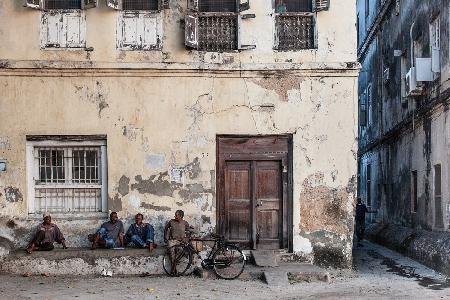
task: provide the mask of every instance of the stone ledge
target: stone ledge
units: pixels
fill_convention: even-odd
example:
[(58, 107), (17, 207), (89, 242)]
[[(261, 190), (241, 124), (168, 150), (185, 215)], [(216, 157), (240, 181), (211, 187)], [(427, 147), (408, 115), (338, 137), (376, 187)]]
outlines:
[(435, 232), (410, 228), (392, 224), (376, 224), (369, 225), (366, 231), (368, 238), (373, 241), (414, 259), (437, 271), (450, 275), (450, 232)]
[(33, 258), (38, 258), (56, 260), (54, 261), (75, 258), (91, 259), (104, 258), (131, 257), (158, 257), (163, 255), (166, 248), (164, 247), (159, 247), (151, 252), (146, 249), (124, 248), (126, 249), (103, 249), (99, 248), (95, 250), (91, 250), (88, 248), (69, 248), (67, 249), (57, 248), (51, 251), (36, 251), (31, 254), (29, 254), (21, 248), (13, 251), (7, 256), (7, 260), (18, 259), (26, 257)]
[(136, 275), (145, 273), (153, 275), (163, 274), (162, 263), (162, 257), (166, 248), (162, 247), (150, 252), (146, 249), (138, 249), (112, 250), (103, 249), (91, 250), (87, 248), (57, 249), (50, 251), (38, 251), (28, 254), (23, 250), (16, 250), (12, 252), (1, 261), (0, 271), (5, 273), (38, 275), (43, 273), (51, 275), (90, 275), (101, 274), (103, 270), (110, 270), (117, 275)]

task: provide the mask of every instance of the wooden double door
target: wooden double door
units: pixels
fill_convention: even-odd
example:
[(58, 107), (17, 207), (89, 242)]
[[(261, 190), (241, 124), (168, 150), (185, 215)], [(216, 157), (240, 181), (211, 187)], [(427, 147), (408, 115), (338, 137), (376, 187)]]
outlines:
[(229, 240), (238, 242), (248, 249), (279, 249), (288, 248), (289, 240), (288, 224), (289, 220), (289, 196), (289, 136), (272, 136), (268, 137), (219, 137), (218, 150), (219, 154), (218, 189), (219, 204), (218, 213), (219, 229)]

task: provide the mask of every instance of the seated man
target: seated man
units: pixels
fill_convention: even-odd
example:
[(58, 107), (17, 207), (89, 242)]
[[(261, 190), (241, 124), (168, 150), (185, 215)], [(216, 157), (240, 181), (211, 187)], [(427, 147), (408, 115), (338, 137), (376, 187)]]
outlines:
[[(169, 221), (166, 225), (164, 231), (164, 240), (169, 248), (178, 244), (182, 240), (186, 238), (186, 231), (191, 232), (191, 229), (187, 221), (183, 220), (184, 216), (184, 212), (181, 210), (177, 210), (175, 213), (175, 218)], [(176, 268), (176, 264), (171, 263), (171, 273), (175, 275), (177, 272)], [(171, 253), (171, 260), (174, 256), (174, 253)]]
[(26, 251), (31, 254), (35, 250), (45, 251), (49, 251), (55, 249), (53, 244), (55, 241), (63, 246), (63, 249), (67, 249), (65, 242), (65, 239), (59, 228), (51, 222), (51, 217), (47, 212), (43, 216), (43, 222), (39, 225), (33, 238), (27, 247)]
[(100, 229), (98, 230), (96, 234), (90, 237), (90, 241), (92, 241), (91, 249), (95, 250), (99, 244), (101, 247), (108, 248), (123, 247), (124, 243), (123, 244), (124, 228), (123, 223), (119, 220), (117, 212), (112, 212), (110, 215), (110, 221), (106, 222), (102, 224)]
[(154, 228), (151, 224), (147, 223), (143, 223), (143, 215), (139, 212), (135, 217), (135, 224), (131, 224), (126, 233), (125, 236), (124, 244), (127, 245), (130, 243), (133, 243), (135, 247), (144, 248), (148, 248), (150, 252), (155, 248), (154, 239)]

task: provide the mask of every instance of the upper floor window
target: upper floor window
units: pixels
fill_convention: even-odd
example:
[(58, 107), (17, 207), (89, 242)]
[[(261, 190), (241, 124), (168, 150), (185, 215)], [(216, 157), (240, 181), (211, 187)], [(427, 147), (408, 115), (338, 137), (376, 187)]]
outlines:
[(192, 48), (203, 51), (217, 51), (217, 52), (238, 50), (243, 48), (239, 41), (239, 29), (240, 17), (239, 12), (249, 8), (249, 4), (248, 0), (223, 0), (188, 0), (188, 12), (185, 18), (185, 42), (186, 46)]
[(120, 11), (118, 15), (117, 24), (117, 48), (123, 50), (145, 50), (160, 49), (162, 45), (161, 43), (162, 29), (162, 0), (123, 0), (119, 1), (115, 0), (107, 0), (108, 6)]
[(83, 10), (97, 6), (97, 0), (27, 0), (26, 5), (27, 7), (41, 10), (40, 35), (40, 45), (42, 49), (86, 48), (86, 43), (85, 37), (86, 35), (86, 18)]
[(275, 43), (275, 49), (283, 51), (292, 50), (313, 49), (316, 47), (315, 42), (315, 12), (328, 9), (329, 5), (329, 1), (321, 0), (275, 0), (275, 26), (276, 30)]

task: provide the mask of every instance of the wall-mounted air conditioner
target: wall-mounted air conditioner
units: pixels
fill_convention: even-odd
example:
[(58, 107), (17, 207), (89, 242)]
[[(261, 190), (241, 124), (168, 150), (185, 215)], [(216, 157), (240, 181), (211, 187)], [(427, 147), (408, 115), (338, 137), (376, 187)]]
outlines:
[(416, 81), (419, 82), (429, 82), (433, 81), (432, 63), (432, 59), (430, 58), (416, 58), (416, 67), (415, 65), (416, 73)]
[(417, 86), (416, 74), (416, 70), (415, 67), (411, 67), (409, 71), (407, 72), (405, 81), (406, 87), (405, 85), (406, 95), (409, 96), (416, 96), (421, 95), (421, 88)]

